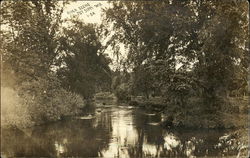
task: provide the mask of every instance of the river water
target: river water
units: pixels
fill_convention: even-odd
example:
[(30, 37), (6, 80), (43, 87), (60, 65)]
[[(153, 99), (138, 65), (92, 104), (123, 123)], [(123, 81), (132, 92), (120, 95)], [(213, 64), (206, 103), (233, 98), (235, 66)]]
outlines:
[(123, 106), (106, 102), (105, 106), (101, 102), (97, 102), (94, 106), (91, 105), (86, 108), (86, 112), (83, 116), (68, 118), (64, 120), (23, 130), (17, 129), (8, 129), (2, 130), (2, 150), (1, 155), (8, 157), (96, 157), (103, 157), (108, 158), (119, 157), (123, 158), (158, 157), (202, 157), (206, 156), (210, 157), (233, 156), (237, 155), (238, 151), (236, 147), (238, 142), (237, 139), (228, 137), (228, 132), (220, 130), (180, 130), (166, 129), (159, 124), (163, 116), (158, 113), (150, 113), (142, 109), (129, 106)]

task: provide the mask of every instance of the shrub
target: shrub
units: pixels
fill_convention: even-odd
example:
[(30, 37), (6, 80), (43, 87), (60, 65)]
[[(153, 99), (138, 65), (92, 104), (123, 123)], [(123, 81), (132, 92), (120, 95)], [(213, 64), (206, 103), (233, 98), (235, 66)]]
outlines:
[(31, 119), (28, 109), (29, 109), (27, 105), (22, 103), (23, 100), (19, 97), (17, 93), (13, 88), (7, 87), (2, 87), (1, 100), (1, 127), (5, 126), (9, 127), (11, 126), (24, 127), (29, 125), (33, 125), (34, 123)]
[[(13, 90), (13, 94), (10, 96), (3, 96), (7, 99), (15, 97), (15, 102), (8, 102), (8, 105), (4, 102), (3, 106), (8, 115), (4, 115), (5, 119), (5, 124), (15, 126), (29, 126), (46, 123), (46, 122), (55, 121), (60, 119), (64, 116), (75, 115), (81, 112), (81, 108), (85, 105), (84, 100), (78, 95), (74, 93), (67, 91), (63, 89), (59, 81), (54, 77), (50, 77), (46, 79), (42, 78), (28, 82), (24, 82), (18, 87), (16, 91)], [(13, 108), (7, 108), (11, 106)]]
[(120, 85), (115, 89), (115, 96), (117, 97), (118, 101), (126, 102), (130, 100), (130, 87), (126, 84), (124, 83)]

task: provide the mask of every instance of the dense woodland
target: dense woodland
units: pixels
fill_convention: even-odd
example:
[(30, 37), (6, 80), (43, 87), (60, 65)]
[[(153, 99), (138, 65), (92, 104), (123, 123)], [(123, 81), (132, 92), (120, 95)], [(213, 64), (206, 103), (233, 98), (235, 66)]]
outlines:
[(164, 99), (162, 109), (169, 115), (175, 116), (178, 125), (213, 127), (223, 127), (228, 126), (224, 121), (223, 112), (234, 111), (233, 105), (230, 98), (242, 97), (250, 94), (249, 93), (247, 84), (248, 80), (249, 64), (248, 44), (248, 6), (246, 1), (237, 2), (219, 1), (197, 1), (173, 1), (149, 2), (141, 1), (127, 2), (125, 1), (113, 2), (113, 8), (106, 10), (103, 27), (106, 28), (112, 27), (115, 32), (114, 34), (105, 29), (105, 35), (112, 36), (107, 44), (111, 45), (119, 60), (119, 50), (120, 42), (124, 44), (127, 50), (127, 59), (123, 61), (122, 70), (113, 77), (112, 87), (119, 99), (126, 101), (129, 100), (131, 95), (136, 96), (141, 95), (148, 99), (151, 96), (159, 96)]
[[(177, 126), (184, 126), (225, 127), (221, 113), (233, 109), (229, 98), (237, 98), (249, 95), (248, 86), (249, 56), (248, 8), (247, 1), (219, 1), (207, 0), (203, 1), (197, 0), (165, 0), (157, 2), (149, 1), (111, 1), (112, 7), (104, 10), (102, 25), (87, 24), (77, 19), (62, 20), (62, 14), (65, 6), (71, 2), (46, 0), (47, 1), (6, 1), (1, 4), (1, 29), (2, 85), (8, 94), (2, 94), (8, 96), (14, 96), (12, 101), (5, 104), (16, 104), (14, 108), (6, 107), (2, 108), (8, 122), (13, 125), (24, 126), (31, 123), (37, 124), (60, 119), (64, 116), (79, 114), (83, 106), (98, 92), (113, 92), (119, 101), (134, 104), (141, 104), (133, 100), (133, 96), (144, 96), (146, 101), (157, 97), (162, 100), (160, 111), (174, 117)], [(117, 67), (111, 69), (112, 60), (104, 51), (111, 47), (112, 54), (116, 56), (116, 62), (121, 63)], [(121, 49), (124, 44), (127, 56), (123, 59)], [(107, 42), (103, 44), (102, 40), (108, 38)], [(19, 113), (12, 117), (11, 112)]]

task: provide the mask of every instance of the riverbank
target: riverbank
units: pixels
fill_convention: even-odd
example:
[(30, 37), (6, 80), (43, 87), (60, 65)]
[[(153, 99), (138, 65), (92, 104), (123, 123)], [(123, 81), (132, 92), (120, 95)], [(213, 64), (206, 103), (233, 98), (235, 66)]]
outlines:
[(146, 98), (139, 96), (141, 97), (132, 97), (128, 104), (132, 106), (136, 106), (141, 107), (153, 112), (159, 113), (163, 113), (166, 119), (162, 121), (167, 121), (169, 116), (174, 117), (172, 122), (174, 127), (189, 128), (206, 128), (210, 129), (223, 128), (227, 129), (230, 128), (243, 128), (247, 127), (248, 113), (249, 106), (248, 101), (249, 97), (239, 98), (228, 98), (228, 103), (223, 106), (221, 110), (216, 112), (210, 113), (202, 110), (200, 104), (202, 104), (200, 100), (196, 98), (189, 99), (187, 105), (181, 109), (175, 106), (169, 105), (165, 103), (163, 98), (158, 97), (154, 97), (149, 99), (144, 99)]
[[(199, 107), (195, 108), (191, 106), (186, 107), (183, 113), (176, 111), (179, 110), (166, 104), (163, 99), (159, 97), (151, 98), (147, 100), (142, 97), (134, 97), (129, 103), (129, 105), (140, 107), (145, 109), (154, 113), (161, 113), (163, 117), (161, 124), (164, 128), (176, 129), (180, 129), (185, 130), (187, 129), (195, 131), (198, 130), (229, 130), (226, 136), (221, 138), (222, 143), (226, 143), (226, 142), (231, 144), (231, 149), (236, 149), (239, 151), (236, 157), (247, 157), (249, 153), (248, 154), (249, 148), (248, 146), (249, 142), (249, 122), (248, 124), (249, 116), (249, 97), (235, 98), (228, 98), (228, 104), (222, 107), (222, 109), (220, 112), (212, 113), (199, 113)], [(174, 116), (173, 120), (169, 120), (169, 115)], [(169, 123), (171, 123), (172, 127), (168, 127)], [(237, 143), (235, 138), (239, 139)], [(175, 115), (172, 113), (178, 113)]]
[[(232, 97), (228, 98), (226, 104), (222, 106), (221, 110), (216, 111), (212, 113), (203, 109), (201, 99), (195, 98), (189, 98), (185, 107), (179, 108), (178, 106), (174, 106), (166, 103), (164, 99), (160, 97), (151, 97), (148, 99), (142, 96), (137, 96), (135, 97), (131, 97), (130, 101), (124, 104), (124, 107), (128, 105), (142, 108), (150, 112), (157, 113), (161, 113), (163, 117), (162, 120), (162, 125), (165, 127), (171, 126), (175, 128), (196, 129), (247, 129), (248, 127), (248, 113), (249, 105), (248, 103), (249, 97), (234, 98)], [(97, 95), (96, 94), (96, 98), (107, 99), (111, 99), (116, 100), (115, 96), (111, 93), (101, 93)]]

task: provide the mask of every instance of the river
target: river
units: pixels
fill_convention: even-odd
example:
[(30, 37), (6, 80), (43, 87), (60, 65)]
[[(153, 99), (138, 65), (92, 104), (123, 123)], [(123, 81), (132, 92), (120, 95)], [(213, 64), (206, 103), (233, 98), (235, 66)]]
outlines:
[(105, 105), (101, 102), (97, 102), (93, 105), (88, 106), (84, 115), (80, 117), (73, 117), (60, 121), (27, 129), (2, 129), (2, 151), (1, 155), (7, 157), (103, 157), (107, 158), (118, 157), (125, 158), (130, 157), (134, 158), (147, 157), (202, 157), (206, 156), (211, 157), (232, 156), (236, 156), (238, 152), (237, 145), (237, 139), (228, 137), (228, 131), (220, 130), (176, 130), (163, 128), (159, 123), (162, 119), (162, 115), (158, 113), (150, 113), (142, 109), (129, 106), (122, 106), (112, 102), (105, 101)]

